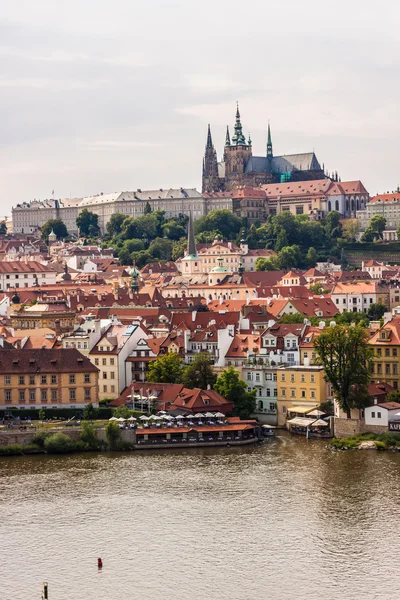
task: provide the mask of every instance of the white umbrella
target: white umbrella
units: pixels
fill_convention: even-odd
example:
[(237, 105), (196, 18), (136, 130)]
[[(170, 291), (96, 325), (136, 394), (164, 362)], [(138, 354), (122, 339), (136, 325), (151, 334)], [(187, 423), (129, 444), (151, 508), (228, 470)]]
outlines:
[(178, 415), (174, 418), (178, 419), (182, 419), (185, 417), (182, 415)]
[(193, 417), (193, 415), (189, 414), (191, 415), (186, 415), (186, 417), (184, 418), (188, 419), (192, 419)]
[(196, 418), (203, 418), (204, 415), (200, 413), (195, 414), (193, 417)]
[(215, 415), (215, 417), (222, 418), (226, 417), (225, 416), (223, 413), (219, 412), (218, 411)]
[(175, 417), (171, 415), (165, 415), (164, 419), (165, 418), (167, 420), (171, 421), (175, 419)]
[(153, 414), (150, 418), (155, 421), (158, 420), (162, 420), (162, 417), (160, 416), (154, 415)]
[(122, 422), (121, 423), (126, 421), (126, 419), (121, 417), (117, 419), (118, 422)]
[(131, 416), (130, 416), (128, 420), (131, 421), (137, 421), (137, 419), (135, 417)]
[(118, 418), (114, 417), (112, 417), (108, 420), (111, 421), (118, 421)]
[(215, 415), (214, 414), (210, 412), (206, 412), (204, 416), (208, 418), (214, 418)]
[(138, 418), (143, 421), (148, 420), (149, 420), (149, 417), (145, 415), (143, 415)]

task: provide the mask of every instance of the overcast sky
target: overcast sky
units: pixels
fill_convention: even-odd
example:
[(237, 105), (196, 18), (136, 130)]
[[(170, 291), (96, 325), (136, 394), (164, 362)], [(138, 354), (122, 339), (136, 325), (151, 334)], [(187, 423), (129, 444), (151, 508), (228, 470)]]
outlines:
[(267, 122), (270, 118), (275, 154), (315, 151), (320, 162), (346, 179), (361, 179), (371, 194), (394, 189), (400, 184), (400, 130), (399, 107), (400, 85), (400, 3), (396, 0), (302, 0), (255, 0), (251, 2), (218, 0), (184, 1), (138, 0), (3, 0), (0, 13), (0, 183), (1, 215), (9, 213), (11, 206), (19, 201), (50, 197), (53, 189), (57, 198), (123, 190), (201, 185), (201, 163), (209, 121), (219, 157), (223, 150), (226, 124), (233, 125), (236, 99), (240, 104), (244, 132), (251, 132), (254, 154), (265, 155)]

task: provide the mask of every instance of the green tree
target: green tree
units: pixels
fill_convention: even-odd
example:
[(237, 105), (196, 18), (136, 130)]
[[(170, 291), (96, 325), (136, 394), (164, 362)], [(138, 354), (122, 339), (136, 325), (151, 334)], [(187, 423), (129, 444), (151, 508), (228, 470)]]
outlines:
[(216, 239), (214, 238), (218, 237), (222, 239), (221, 231), (212, 230), (210, 231), (203, 231), (195, 235), (195, 239), (197, 243), (206, 244), (211, 243)]
[(116, 450), (119, 445), (121, 434), (120, 429), (118, 425), (115, 421), (109, 421), (105, 427), (105, 432), (108, 446), (110, 450)]
[(342, 226), (340, 222), (341, 216), (339, 212), (335, 211), (330, 211), (327, 215), (325, 219), (325, 230), (327, 238), (331, 240), (335, 238), (342, 237)]
[(379, 239), (383, 239), (383, 231), (385, 230), (387, 222), (386, 220), (383, 216), (379, 215), (375, 215), (370, 219), (369, 226), (374, 233)]
[(212, 210), (206, 215), (195, 221), (194, 227), (196, 235), (197, 234), (204, 231), (213, 231), (217, 230), (220, 231), (223, 237), (230, 240), (236, 238), (242, 226), (242, 220), (228, 209), (223, 209), (221, 210)]
[(178, 240), (186, 235), (186, 231), (185, 227), (181, 225), (175, 220), (171, 219), (162, 225), (162, 233), (163, 237), (167, 237), (170, 240)]
[(183, 362), (179, 355), (173, 352), (168, 353), (160, 356), (154, 361), (149, 363), (149, 367), (147, 375), (147, 381), (155, 383), (181, 383), (184, 371), (183, 366)]
[(109, 221), (106, 226), (106, 230), (108, 234), (112, 237), (113, 237), (121, 233), (121, 230), (122, 224), (126, 217), (126, 215), (119, 213), (116, 213), (112, 214)]
[(95, 408), (91, 402), (84, 407), (83, 412), (83, 418), (86, 420), (92, 420), (96, 418), (98, 412)]
[(386, 397), (386, 402), (395, 402), (400, 403), (400, 390), (394, 390), (390, 392), (389, 392)]
[(308, 250), (306, 257), (307, 265), (310, 267), (315, 267), (315, 266), (317, 262), (317, 253), (315, 249), (316, 248), (310, 247)]
[(172, 247), (172, 260), (175, 261), (179, 258), (183, 257), (185, 254), (187, 247), (187, 242), (186, 238), (183, 238), (178, 241), (173, 242)]
[(279, 323), (286, 324), (300, 324), (304, 323), (304, 319), (305, 319), (304, 315), (303, 315), (299, 313), (294, 313), (290, 314), (285, 314), (279, 319)]
[(0, 234), (2, 235), (7, 233), (7, 228), (6, 223), (7, 222), (4, 221), (0, 222)]
[(367, 312), (367, 316), (369, 320), (374, 321), (378, 321), (383, 317), (386, 310), (386, 309), (385, 305), (376, 303), (370, 305)]
[(149, 214), (144, 214), (136, 218), (131, 217), (127, 217), (122, 224), (121, 232), (124, 239), (129, 239), (134, 238), (152, 240), (157, 237), (159, 225), (159, 218), (158, 213), (154, 212)]
[(45, 451), (49, 453), (56, 454), (60, 454), (73, 452), (77, 450), (76, 443), (67, 435), (60, 432), (55, 434), (51, 435), (45, 439), (44, 444)]
[(84, 450), (91, 451), (99, 450), (102, 446), (102, 442), (98, 439), (97, 433), (92, 423), (85, 421), (82, 424), (82, 429), (79, 440)]
[(285, 247), (289, 246), (289, 242), (288, 237), (284, 229), (282, 227), (279, 231), (278, 235), (277, 235), (274, 249), (277, 253)]
[(361, 242), (369, 243), (374, 242), (377, 236), (377, 235), (370, 226), (368, 226), (361, 237)]
[(127, 419), (131, 416), (132, 412), (131, 410), (126, 407), (128, 406), (120, 406), (115, 409), (112, 411), (113, 417), (119, 418), (122, 417), (122, 418)]
[(123, 244), (122, 249), (127, 251), (128, 253), (137, 252), (144, 250), (144, 244), (142, 240), (141, 239), (133, 238), (134, 239), (125, 240)]
[(149, 201), (147, 201), (144, 208), (144, 214), (148, 214), (152, 213), (152, 209), (150, 204)]
[(80, 235), (88, 237), (93, 236), (98, 236), (100, 231), (98, 223), (98, 215), (84, 208), (79, 214), (76, 220), (76, 224), (79, 230)]
[(39, 420), (44, 421), (46, 418), (46, 410), (43, 408), (41, 408), (38, 413), (39, 419)]
[(251, 417), (255, 410), (256, 406), (256, 391), (254, 390), (248, 393), (246, 383), (240, 379), (239, 374), (231, 365), (228, 369), (223, 370), (218, 377), (214, 386), (214, 390), (233, 403), (233, 411), (234, 415), (244, 419)]
[(131, 261), (130, 265), (134, 263), (137, 268), (140, 269), (146, 265), (147, 263), (151, 262), (155, 259), (154, 258), (150, 253), (147, 249), (146, 251), (133, 252), (131, 255)]
[(185, 369), (182, 382), (187, 388), (199, 388), (204, 390), (208, 389), (208, 386), (213, 387), (217, 378), (217, 377), (212, 368), (210, 360), (210, 355), (206, 352), (202, 352), (196, 355), (192, 363)]
[(329, 289), (325, 289), (320, 281), (315, 283), (309, 286), (309, 289), (312, 294), (317, 295), (322, 295), (327, 294), (329, 293)]
[(45, 222), (41, 229), (41, 233), (42, 239), (46, 242), (48, 241), (48, 237), (53, 230), (58, 239), (62, 239), (68, 237), (68, 232), (65, 224), (62, 220), (58, 219), (51, 219)]
[(267, 258), (259, 257), (256, 261), (256, 271), (275, 271), (280, 270), (280, 264), (279, 257), (277, 256), (273, 255), (269, 258)]
[(279, 261), (281, 269), (286, 270), (298, 267), (301, 261), (301, 253), (300, 249), (297, 245), (288, 246), (283, 248), (278, 254)]
[(323, 330), (314, 342), (314, 346), (318, 361), (325, 369), (325, 378), (330, 384), (333, 392), (342, 410), (347, 414), (347, 418), (351, 418), (351, 408), (363, 408), (369, 402), (368, 385), (371, 380), (373, 351), (368, 342), (369, 338), (367, 331), (361, 326), (336, 325)]
[(126, 249), (125, 248), (121, 248), (118, 252), (118, 257), (121, 265), (126, 266), (132, 265), (133, 263), (133, 259), (130, 252)]
[(150, 244), (148, 248), (148, 252), (153, 259), (158, 260), (163, 260), (167, 261), (171, 260), (172, 254), (172, 241), (168, 239), (160, 238), (155, 238)]
[(343, 230), (343, 235), (344, 239), (350, 243), (353, 243), (357, 241), (360, 231), (360, 222), (356, 219), (352, 219), (347, 222)]

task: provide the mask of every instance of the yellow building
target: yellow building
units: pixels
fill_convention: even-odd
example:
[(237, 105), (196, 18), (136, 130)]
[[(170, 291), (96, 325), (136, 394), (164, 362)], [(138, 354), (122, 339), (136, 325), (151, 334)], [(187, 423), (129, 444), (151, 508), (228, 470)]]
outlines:
[(387, 323), (371, 337), (370, 342), (374, 350), (373, 363), (373, 372), (372, 383), (382, 382), (387, 383), (397, 389), (399, 388), (400, 374), (400, 317), (396, 317)]
[(0, 352), (0, 407), (11, 408), (44, 408), (48, 407), (67, 408), (82, 408), (89, 403), (98, 406), (98, 369), (76, 349), (23, 349), (21, 350), (4, 350)]
[(277, 394), (278, 426), (284, 426), (291, 408), (297, 408), (293, 412), (299, 416), (304, 414), (328, 400), (327, 389), (327, 385), (324, 376), (324, 371), (323, 367), (317, 366), (306, 366), (301, 365), (281, 368), (277, 369)]

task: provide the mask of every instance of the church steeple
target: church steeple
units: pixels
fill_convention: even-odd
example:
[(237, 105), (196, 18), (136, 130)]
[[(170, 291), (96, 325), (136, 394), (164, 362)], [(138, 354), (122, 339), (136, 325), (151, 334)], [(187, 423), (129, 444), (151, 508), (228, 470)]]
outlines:
[(206, 149), (210, 149), (213, 148), (212, 139), (211, 133), (210, 124), (208, 124), (208, 131), (207, 138)]
[(225, 147), (230, 146), (231, 144), (229, 129), (229, 126), (227, 126), (226, 137), (225, 143)]
[(242, 126), (240, 118), (239, 106), (237, 102), (236, 120), (234, 128), (235, 133), (232, 137), (232, 145), (241, 146), (246, 146), (246, 140), (244, 135), (243, 134), (242, 130)]
[(272, 159), (273, 157), (273, 150), (271, 133), (270, 124), (268, 121), (268, 130), (267, 149), (267, 157), (268, 159)]

